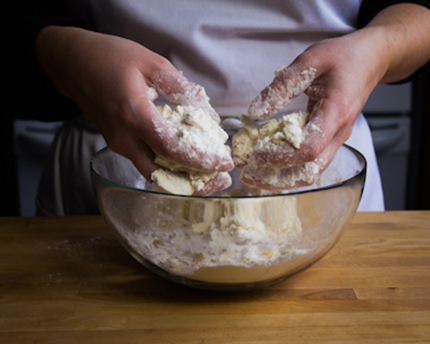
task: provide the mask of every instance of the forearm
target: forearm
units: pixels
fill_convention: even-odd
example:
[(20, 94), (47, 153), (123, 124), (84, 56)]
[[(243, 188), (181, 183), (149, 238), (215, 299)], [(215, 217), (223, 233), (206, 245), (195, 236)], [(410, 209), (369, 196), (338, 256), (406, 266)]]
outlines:
[[(51, 25), (42, 29), (38, 35), (35, 42), (35, 49), (37, 62), (44, 74), (56, 89), (59, 93), (69, 98), (73, 98), (70, 90), (70, 86), (66, 86), (74, 79), (69, 76), (78, 77), (72, 70), (73, 64), (79, 62), (75, 60), (88, 57), (90, 47), (86, 47), (85, 40), (78, 37), (80, 33), (92, 34), (91, 32), (75, 27), (66, 27)], [(80, 54), (73, 52), (73, 47), (77, 47), (74, 49), (82, 52)], [(86, 35), (81, 34), (82, 38)]]
[(430, 61), (430, 10), (420, 5), (409, 3), (403, 3), (387, 7), (374, 17), (366, 27), (359, 31), (372, 39), (375, 46), (381, 69), (380, 83), (394, 83), (405, 79), (409, 77)]

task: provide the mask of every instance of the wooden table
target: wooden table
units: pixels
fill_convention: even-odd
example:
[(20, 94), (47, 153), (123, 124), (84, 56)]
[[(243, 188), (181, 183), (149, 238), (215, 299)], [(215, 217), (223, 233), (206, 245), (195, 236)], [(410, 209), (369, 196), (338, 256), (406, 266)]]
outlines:
[(312, 268), (288, 280), (263, 290), (241, 293), (217, 293), (189, 289), (157, 277), (138, 264), (120, 245), (109, 231), (101, 217), (0, 218), (0, 343), (238, 343), (430, 343), (430, 211), (418, 212), (359, 213), (335, 248)]

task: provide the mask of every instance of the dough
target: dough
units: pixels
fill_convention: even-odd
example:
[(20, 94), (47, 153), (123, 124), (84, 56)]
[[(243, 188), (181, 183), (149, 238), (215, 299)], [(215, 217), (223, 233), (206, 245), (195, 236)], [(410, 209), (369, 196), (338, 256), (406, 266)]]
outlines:
[[(233, 145), (233, 159), (236, 166), (242, 169), (240, 180), (271, 189), (281, 190), (285, 190), (313, 184), (319, 178), (320, 166), (324, 164), (318, 160), (308, 162), (302, 165), (294, 166), (287, 169), (277, 169), (264, 167), (254, 164), (249, 161), (252, 153), (254, 149), (261, 149), (274, 152), (284, 145), (289, 145), (299, 150), (302, 141), (304, 129), (309, 117), (309, 113), (304, 111), (289, 114), (277, 119), (270, 119), (264, 124), (258, 124), (253, 122), (250, 118), (243, 116), (241, 118), (244, 127), (238, 131), (232, 139)], [(320, 130), (313, 123), (308, 130)]]
[[(199, 151), (220, 156), (231, 156), (230, 148), (225, 143), (228, 138), (228, 134), (213, 120), (209, 114), (200, 109), (189, 106), (178, 106), (173, 110), (167, 105), (158, 108), (158, 109), (163, 118), (173, 124), (177, 130), (179, 140), (191, 149), (198, 149)], [(207, 182), (215, 178), (222, 180), (222, 184), (226, 188), (230, 186), (232, 182), (228, 172), (207, 172), (195, 171), (167, 160), (160, 156), (156, 156), (155, 163), (163, 167), (153, 172), (151, 176), (154, 189), (164, 192), (175, 194), (190, 195), (202, 190)]]
[[(131, 209), (132, 214), (127, 216), (127, 220), (132, 222), (123, 228), (119, 223), (114, 224), (128, 243), (134, 250), (154, 264), (173, 274), (209, 281), (223, 281), (224, 272), (232, 267), (244, 268), (244, 276), (236, 275), (234, 280), (241, 282), (259, 279), (270, 279), (272, 274), (261, 274), (261, 267), (265, 272), (270, 267), (294, 261), (310, 252), (301, 248), (296, 248), (294, 244), (302, 238), (302, 224), (297, 212), (297, 199), (293, 196), (281, 197), (277, 196), (257, 197), (204, 199), (206, 198), (162, 198), (145, 194), (146, 201)], [(216, 276), (212, 268), (218, 268)], [(112, 217), (112, 221), (117, 221), (117, 217)], [(131, 232), (129, 228), (137, 228)], [(205, 268), (211, 268), (205, 273)], [(253, 267), (258, 270), (253, 273)]]
[(309, 113), (304, 111), (297, 112), (285, 115), (280, 118), (274, 118), (270, 119), (264, 124), (258, 124), (252, 121), (249, 117), (242, 115), (241, 120), (244, 126), (235, 134), (232, 140), (233, 146), (233, 158), (235, 165), (240, 167), (247, 164), (253, 150), (257, 145), (260, 147), (280, 146), (278, 145), (288, 144), (298, 149), (303, 139), (303, 129), (309, 117)]

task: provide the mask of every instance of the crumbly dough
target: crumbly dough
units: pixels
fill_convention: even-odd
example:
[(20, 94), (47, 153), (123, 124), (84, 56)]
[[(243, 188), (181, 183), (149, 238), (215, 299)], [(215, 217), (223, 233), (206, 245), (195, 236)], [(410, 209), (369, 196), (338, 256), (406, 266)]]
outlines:
[[(265, 272), (270, 267), (282, 264), (308, 253), (308, 251), (294, 248), (295, 241), (301, 239), (302, 227), (297, 211), (297, 200), (294, 196), (288, 197), (271, 196), (260, 198), (247, 198), (239, 199), (223, 198), (207, 200), (203, 199), (195, 199), (189, 200), (174, 198), (149, 199), (132, 210), (131, 220), (137, 229), (133, 231), (125, 230), (123, 236), (134, 250), (153, 263), (171, 273), (193, 279), (221, 281), (224, 270), (233, 267), (246, 268), (246, 275), (234, 277), (241, 282), (249, 278), (256, 278), (251, 269), (265, 267)], [(218, 268), (216, 276), (211, 269), (204, 273), (206, 268)], [(270, 274), (262, 276), (262, 279), (271, 278)], [(115, 227), (121, 232), (121, 225)]]
[[(167, 105), (157, 107), (163, 118), (173, 124), (177, 130), (179, 139), (190, 147), (190, 149), (194, 149), (211, 154), (216, 154), (220, 156), (226, 155), (230, 156), (230, 149), (225, 143), (228, 138), (228, 134), (212, 119), (210, 115), (202, 110), (189, 106), (178, 106), (173, 110)], [(155, 163), (163, 167), (153, 172), (151, 176), (154, 189), (160, 191), (174, 194), (191, 195), (197, 191), (201, 191), (208, 181), (216, 177), (221, 177), (226, 187), (231, 186), (231, 176), (226, 172), (210, 172), (210, 173), (193, 170), (167, 160), (160, 156), (156, 156)]]
[(303, 139), (303, 129), (309, 117), (309, 113), (305, 111), (298, 112), (285, 115), (280, 118), (274, 118), (270, 119), (264, 124), (258, 124), (254, 122), (246, 116), (242, 115), (241, 120), (244, 126), (235, 134), (232, 140), (233, 146), (233, 160), (236, 165), (241, 166), (247, 163), (255, 146), (278, 146), (284, 144), (289, 144), (298, 149)]
[[(235, 165), (242, 169), (241, 180), (261, 185), (264, 183), (270, 187), (280, 190), (286, 190), (314, 183), (318, 178), (321, 165), (325, 165), (319, 160), (308, 162), (302, 165), (294, 166), (287, 170), (268, 168), (253, 164), (250, 160), (251, 155), (254, 149), (262, 149), (274, 152), (284, 145), (289, 145), (299, 150), (303, 137), (304, 129), (309, 117), (309, 112), (301, 111), (276, 118), (270, 119), (264, 124), (258, 124), (254, 122), (246, 116), (242, 116), (241, 120), (244, 126), (235, 135), (232, 140), (233, 146), (233, 158)], [(308, 127), (308, 131), (318, 130), (320, 129), (313, 124)]]

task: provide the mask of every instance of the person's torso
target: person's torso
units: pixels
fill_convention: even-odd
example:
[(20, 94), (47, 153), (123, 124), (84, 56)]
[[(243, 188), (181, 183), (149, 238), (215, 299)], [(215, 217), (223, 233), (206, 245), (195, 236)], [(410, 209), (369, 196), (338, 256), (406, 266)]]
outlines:
[[(295, 0), (156, 0), (91, 0), (97, 29), (103, 32), (117, 35), (134, 40), (157, 53), (166, 57), (190, 80), (204, 87), (215, 109), (223, 116), (235, 116), (246, 111), (251, 101), (274, 78), (274, 71), (292, 62), (295, 57), (316, 41), (345, 34), (355, 29), (356, 20), (361, 0), (323, 0), (319, 1)], [(305, 107), (306, 100), (303, 95), (290, 109), (294, 110)]]

